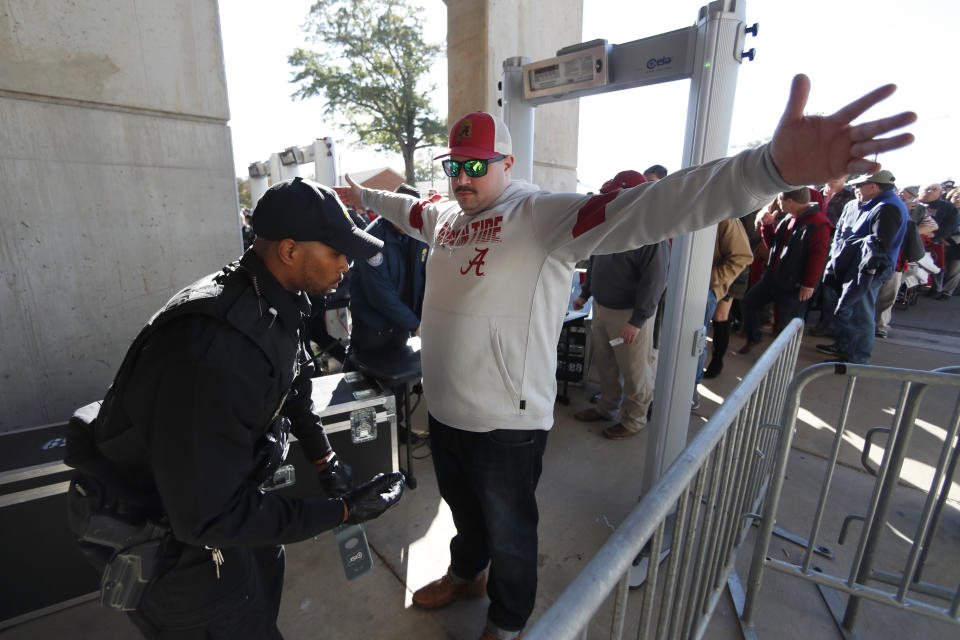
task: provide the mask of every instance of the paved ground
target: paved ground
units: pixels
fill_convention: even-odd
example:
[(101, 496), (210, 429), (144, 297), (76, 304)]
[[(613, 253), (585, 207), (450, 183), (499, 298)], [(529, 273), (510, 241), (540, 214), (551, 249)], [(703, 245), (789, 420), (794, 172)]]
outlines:
[[(287, 547), (287, 576), (279, 626), (288, 639), (337, 638), (342, 640), (420, 638), (428, 640), (475, 640), (482, 630), (487, 601), (460, 602), (431, 614), (411, 607), (411, 592), (444, 572), (448, 558), (447, 546), (452, 528), (449, 511), (439, 498), (429, 460), (417, 462), (418, 490), (408, 491), (400, 505), (366, 527), (376, 559), (374, 570), (352, 582), (344, 578), (332, 533)], [(573, 422), (571, 413), (587, 405), (581, 389), (571, 389), (571, 406), (557, 405), (556, 424), (549, 441), (540, 488), (541, 526), (540, 581), (535, 617), (546, 610), (635, 504), (640, 490), (646, 435), (615, 443), (599, 436), (603, 425)], [(805, 392), (778, 523), (805, 536), (832, 439), (842, 388), (831, 378)], [(840, 520), (849, 513), (861, 513), (873, 479), (860, 468), (860, 451), (866, 429), (888, 420), (897, 397), (892, 387), (863, 385), (856, 390), (850, 437), (845, 440), (823, 535), (819, 540), (836, 551), (836, 560), (817, 559), (826, 571), (840, 571), (853, 544), (837, 545)], [(960, 364), (960, 297), (944, 302), (922, 299), (917, 306), (895, 314), (891, 338), (877, 343), (873, 364), (924, 369)], [(931, 393), (920, 415), (922, 423), (905, 469), (905, 485), (897, 494), (888, 539), (884, 542), (883, 567), (894, 570), (910, 537), (924, 495), (912, 486), (922, 486), (932, 467), (957, 397), (951, 394)], [(768, 570), (764, 578), (758, 623), (760, 637), (795, 638), (840, 638), (815, 586)], [(136, 638), (132, 626), (121, 616), (87, 603), (0, 632), (2, 640), (46, 638)], [(861, 616), (860, 631), (868, 638), (957, 637), (957, 628), (869, 604)], [(960, 582), (960, 501), (952, 494), (923, 579), (943, 578), (954, 586)], [(730, 355), (723, 376), (701, 387), (703, 407), (691, 416), (691, 427), (701, 425), (756, 360), (756, 351), (748, 356)], [(735, 638), (739, 632), (736, 616), (726, 598), (718, 606), (706, 638)], [(814, 347), (823, 338), (806, 337), (800, 352), (799, 369), (821, 361)], [(801, 555), (796, 545), (774, 538), (770, 554), (795, 560)], [(592, 624), (589, 638), (605, 638), (611, 608), (609, 602)], [(750, 541), (737, 566), (745, 580)], [(426, 417), (422, 406), (413, 417), (421, 427)], [(730, 350), (740, 347), (740, 339), (733, 338)]]

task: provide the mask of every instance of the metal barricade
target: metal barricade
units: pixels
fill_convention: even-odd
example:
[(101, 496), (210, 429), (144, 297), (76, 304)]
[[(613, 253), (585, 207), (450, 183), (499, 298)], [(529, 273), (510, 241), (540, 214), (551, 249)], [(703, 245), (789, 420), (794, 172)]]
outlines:
[[(626, 625), (630, 569), (647, 545), (650, 559), (646, 579), (639, 593), (640, 609), (636, 638), (700, 638), (733, 570), (736, 557), (751, 522), (762, 504), (781, 438), (776, 428), (788, 385), (793, 373), (802, 335), (802, 321), (794, 320), (785, 328), (683, 452), (544, 615), (523, 636), (529, 640), (560, 640), (586, 637), (590, 622), (611, 593), (615, 591), (614, 611), (609, 638), (622, 639)], [(656, 560), (667, 554), (664, 567)]]
[[(960, 456), (957, 437), (960, 426), (960, 392), (957, 397), (929, 485), (924, 488), (923, 506), (912, 537), (902, 536), (908, 545), (900, 574), (876, 569), (881, 532), (888, 526), (892, 499), (898, 485), (922, 399), (930, 387), (960, 391), (960, 367), (923, 371), (849, 364), (819, 364), (799, 372), (791, 384), (785, 408), (784, 446), (780, 449), (755, 548), (741, 620), (745, 636), (754, 638), (758, 596), (764, 569), (770, 568), (817, 584), (829, 606), (844, 638), (858, 638), (855, 629), (861, 601), (865, 599), (938, 620), (960, 625), (960, 591), (955, 579), (947, 587), (921, 581), (921, 572), (932, 543)], [(841, 404), (831, 451), (824, 474), (804, 556), (800, 564), (769, 557), (768, 550), (784, 483), (789, 451), (797, 420), (801, 394), (810, 382), (825, 376), (844, 376), (848, 378)], [(889, 428), (873, 428), (867, 433), (860, 463), (876, 478), (863, 515), (848, 516), (842, 524), (840, 540), (842, 544), (851, 521), (863, 521), (860, 537), (845, 574), (832, 575), (822, 567), (812, 567), (814, 545), (820, 536), (829, 492), (833, 483), (841, 446), (847, 433), (855, 387), (860, 378), (867, 383), (886, 380), (900, 382), (900, 391)], [(878, 433), (887, 433), (887, 442), (879, 468), (873, 468), (869, 462), (872, 443)], [(849, 594), (845, 608), (836, 592)]]

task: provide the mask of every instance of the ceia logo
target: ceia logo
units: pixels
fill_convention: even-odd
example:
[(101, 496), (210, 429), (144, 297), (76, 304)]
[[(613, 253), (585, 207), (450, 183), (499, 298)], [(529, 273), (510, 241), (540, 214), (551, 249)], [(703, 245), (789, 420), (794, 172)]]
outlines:
[(355, 554), (349, 558), (349, 562), (353, 563), (358, 561), (362, 559), (363, 555), (362, 551)]
[(658, 67), (670, 64), (672, 60), (672, 58), (668, 56), (665, 56), (658, 59), (656, 58), (652, 58), (647, 61), (646, 66), (648, 70), (653, 70)]

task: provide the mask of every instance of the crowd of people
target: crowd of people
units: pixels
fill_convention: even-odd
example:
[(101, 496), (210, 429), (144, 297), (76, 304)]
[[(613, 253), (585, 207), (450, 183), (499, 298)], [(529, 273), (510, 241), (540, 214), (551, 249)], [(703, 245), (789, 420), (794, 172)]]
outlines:
[[(750, 285), (739, 304), (745, 342), (738, 353), (749, 354), (761, 341), (764, 327), (769, 327), (774, 335), (794, 317), (812, 319), (812, 313), (819, 310), (819, 317), (809, 330), (810, 335), (835, 338), (833, 343), (817, 344), (817, 350), (840, 362), (869, 363), (875, 339), (888, 337), (894, 308), (921, 293), (939, 301), (949, 299), (960, 283), (960, 217), (957, 210), (960, 192), (950, 181), (898, 188), (892, 171), (884, 170), (847, 181), (848, 175), (829, 182), (820, 189), (807, 187), (784, 193), (755, 214), (746, 215), (740, 220), (753, 241), (753, 261), (748, 276)], [(923, 275), (907, 282), (904, 273)]]
[[(695, 382), (720, 376), (732, 331), (746, 339), (737, 352), (746, 356), (761, 345), (765, 332), (774, 335), (794, 317), (811, 321), (810, 335), (834, 338), (834, 342), (815, 346), (832, 361), (866, 363), (870, 361), (875, 338), (887, 338), (895, 305), (904, 308), (920, 293), (942, 302), (956, 292), (960, 281), (959, 189), (950, 182), (898, 188), (890, 170), (852, 178), (844, 174), (820, 187), (802, 187), (783, 192), (759, 210), (718, 224), (704, 322), (705, 329), (712, 328), (712, 349), (702, 351)], [(666, 241), (623, 253), (591, 256), (575, 309), (581, 309), (593, 295), (591, 372), (601, 389), (589, 399), (596, 405), (573, 413), (577, 421), (610, 423), (600, 433), (613, 440), (637, 435), (646, 426), (655, 383), (657, 356), (654, 319), (665, 291), (669, 251)], [(643, 173), (623, 171), (601, 188), (601, 194), (660, 178), (648, 171)], [(699, 394), (694, 390), (691, 408), (699, 409)], [(661, 265), (652, 260), (659, 248), (664, 257)], [(905, 282), (904, 273), (923, 275)]]

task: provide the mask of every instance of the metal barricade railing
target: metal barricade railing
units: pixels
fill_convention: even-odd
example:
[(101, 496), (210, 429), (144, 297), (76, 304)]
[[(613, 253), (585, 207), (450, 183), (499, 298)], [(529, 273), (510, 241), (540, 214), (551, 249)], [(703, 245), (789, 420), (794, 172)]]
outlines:
[[(636, 638), (700, 638), (732, 571), (736, 555), (750, 525), (759, 510), (774, 467), (781, 434), (775, 427), (780, 417), (786, 391), (793, 374), (802, 335), (802, 321), (794, 320), (785, 328), (683, 452), (544, 615), (523, 636), (529, 640), (560, 640), (586, 637), (590, 622), (613, 591), (615, 595), (610, 639), (622, 639), (625, 630), (631, 566), (642, 550), (649, 553), (648, 573), (639, 593), (641, 603)], [(669, 549), (664, 568), (657, 560)]]
[[(862, 365), (822, 364), (804, 369), (791, 383), (785, 407), (784, 445), (779, 451), (754, 552), (741, 620), (745, 636), (754, 638), (758, 596), (764, 569), (770, 568), (817, 584), (828, 603), (843, 635), (848, 638), (856, 637), (855, 628), (861, 600), (865, 599), (954, 624), (960, 623), (960, 587), (954, 588), (956, 580), (946, 587), (923, 582), (920, 575), (950, 489), (960, 456), (960, 392), (953, 408), (930, 484), (925, 489), (924, 503), (912, 537), (905, 537), (909, 546), (901, 573), (897, 574), (875, 569), (881, 534), (888, 522), (890, 507), (917, 420), (919, 405), (930, 387), (960, 391), (960, 367), (923, 371)], [(768, 549), (783, 487), (791, 441), (795, 431), (801, 395), (811, 381), (830, 375), (849, 377), (840, 408), (833, 442), (803, 558), (798, 564), (769, 557)], [(862, 532), (846, 575), (832, 575), (820, 567), (812, 567), (813, 549), (821, 532), (829, 492), (833, 483), (841, 446), (847, 434), (850, 409), (858, 379), (873, 383), (886, 380), (900, 382), (900, 391), (890, 428), (876, 428), (868, 431), (861, 460), (863, 465), (876, 479), (863, 516), (849, 516), (841, 529), (841, 544), (851, 520), (862, 520)], [(868, 462), (873, 436), (880, 430), (888, 433), (887, 444), (879, 468), (872, 468)], [(835, 595), (835, 591), (850, 595), (845, 609)], [(895, 587), (886, 590), (876, 583)], [(930, 603), (935, 598), (941, 605)]]

